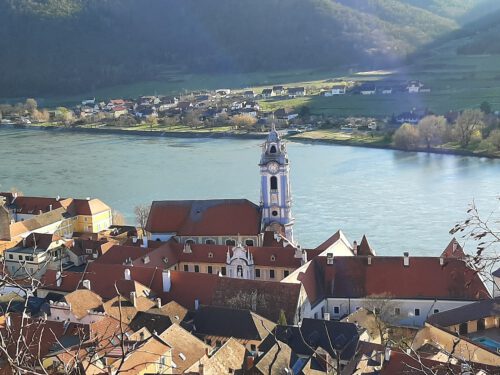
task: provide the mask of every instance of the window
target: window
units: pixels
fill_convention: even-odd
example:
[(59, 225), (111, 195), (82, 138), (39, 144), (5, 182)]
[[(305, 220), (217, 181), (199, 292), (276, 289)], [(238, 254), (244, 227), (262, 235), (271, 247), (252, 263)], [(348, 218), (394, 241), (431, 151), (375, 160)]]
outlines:
[(221, 268), (221, 274), (224, 276), (226, 276), (226, 267), (224, 266), (222, 267)]
[(23, 260), (23, 256), (21, 255), (19, 255), (19, 260)]
[(216, 345), (217, 347), (221, 347), (222, 346), (222, 342), (220, 340), (216, 340)]
[(206, 241), (205, 239), (205, 244), (210, 245), (214, 245), (216, 244), (215, 240), (211, 239), (207, 239)]
[(229, 239), (228, 238), (225, 242), (226, 245), (229, 246), (234, 246), (236, 245), (235, 240)]
[(380, 313), (380, 308), (374, 308), (374, 313), (375, 315), (379, 315)]
[(283, 273), (285, 279), (289, 274), (289, 271), (288, 270), (284, 270)]
[(271, 255), (270, 259), (273, 263), (276, 259), (275, 255)]
[(260, 278), (261, 276), (261, 270), (259, 269), (255, 269), (255, 276), (256, 278)]
[(212, 342), (211, 339), (207, 338), (205, 341), (207, 345), (211, 346)]
[(189, 239), (184, 242), (187, 244), (195, 244), (195, 241), (193, 239)]
[(212, 266), (208, 266), (207, 269), (207, 273), (212, 274), (213, 272)]
[(86, 249), (86, 254), (92, 254), (92, 249)]
[(276, 176), (272, 176), (270, 179), (270, 182), (271, 190), (277, 190), (278, 188), (278, 181)]
[(399, 307), (396, 307), (394, 310), (394, 315), (399, 316), (401, 312)]
[(278, 211), (274, 210), (272, 212), (272, 216), (276, 217), (277, 215), (278, 217)]
[(199, 265), (195, 265), (194, 268), (194, 272), (197, 272), (198, 273), (200, 269), (199, 270)]
[(435, 314), (439, 313), (439, 309), (434, 309), (433, 312)]
[(275, 278), (275, 272), (272, 268), (269, 272), (270, 272), (270, 278), (273, 279)]
[(9, 254), (9, 259), (13, 259), (13, 254)]
[(416, 308), (414, 311), (414, 315), (416, 316), (420, 316), (420, 309)]
[(189, 271), (189, 265), (185, 264), (184, 267), (184, 271), (187, 272)]
[(339, 314), (340, 310), (338, 306), (334, 306), (334, 314)]
[(208, 253), (208, 258), (213, 258), (213, 253), (211, 252)]
[(251, 351), (255, 352), (256, 350), (256, 345), (254, 344), (252, 344), (250, 345)]
[(33, 261), (33, 257), (31, 256), (27, 256), (25, 257), (26, 261), (28, 261), (32, 262)]
[(249, 246), (254, 246), (254, 240), (250, 239), (247, 239), (245, 242), (246, 245)]
[(277, 149), (275, 145), (272, 145), (270, 149), (270, 153), (273, 154), (275, 154), (277, 151)]

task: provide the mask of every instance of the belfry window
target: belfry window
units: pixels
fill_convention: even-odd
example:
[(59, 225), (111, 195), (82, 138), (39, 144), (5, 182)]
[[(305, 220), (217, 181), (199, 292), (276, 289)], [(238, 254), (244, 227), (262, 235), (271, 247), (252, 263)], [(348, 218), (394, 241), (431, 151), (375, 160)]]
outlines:
[(277, 151), (275, 144), (274, 146), (273, 144), (270, 148), (270, 152), (271, 154), (275, 154)]
[(278, 188), (278, 181), (276, 176), (272, 176), (270, 179), (271, 190), (277, 190)]

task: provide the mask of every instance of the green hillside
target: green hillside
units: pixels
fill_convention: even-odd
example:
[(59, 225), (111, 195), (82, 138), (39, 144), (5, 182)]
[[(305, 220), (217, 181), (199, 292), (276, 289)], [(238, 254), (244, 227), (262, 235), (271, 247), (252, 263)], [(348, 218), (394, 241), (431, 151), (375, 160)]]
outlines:
[(324, 69), (330, 71), (353, 66), (371, 68), (398, 64), (408, 55), (436, 39), (459, 28), (459, 18), (479, 4), (482, 0), (402, 0), (239, 0), (214, 0), (210, 1), (188, 0), (0, 0), (0, 70), (0, 97), (65, 95), (92, 92), (101, 88), (147, 81), (160, 81), (174, 84), (186, 73), (209, 75), (224, 73), (268, 73), (304, 69)]

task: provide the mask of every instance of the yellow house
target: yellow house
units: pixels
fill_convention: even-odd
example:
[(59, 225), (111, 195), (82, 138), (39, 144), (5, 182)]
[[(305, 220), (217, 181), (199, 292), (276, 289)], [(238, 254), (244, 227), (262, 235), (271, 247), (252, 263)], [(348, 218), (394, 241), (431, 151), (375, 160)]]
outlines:
[(112, 209), (99, 199), (73, 199), (71, 204), (69, 210), (74, 209), (73, 227), (75, 232), (92, 233), (97, 233), (102, 230), (108, 229), (112, 224)]

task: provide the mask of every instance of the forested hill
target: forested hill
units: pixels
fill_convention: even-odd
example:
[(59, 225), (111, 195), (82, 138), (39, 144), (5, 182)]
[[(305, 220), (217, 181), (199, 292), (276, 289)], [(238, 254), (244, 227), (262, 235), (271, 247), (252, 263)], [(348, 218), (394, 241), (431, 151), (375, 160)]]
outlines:
[(460, 27), (460, 20), (477, 6), (482, 0), (212, 0), (208, 1), (192, 0), (0, 0), (0, 97), (78, 93), (100, 87), (151, 79), (162, 79), (166, 72), (180, 69), (188, 72), (257, 71), (316, 67), (357, 66), (375, 67), (380, 64), (398, 61), (419, 47)]

